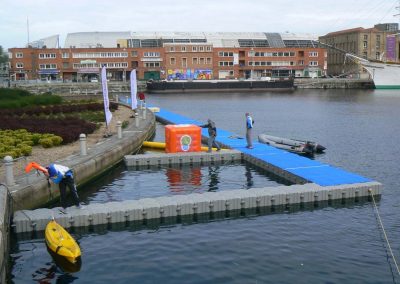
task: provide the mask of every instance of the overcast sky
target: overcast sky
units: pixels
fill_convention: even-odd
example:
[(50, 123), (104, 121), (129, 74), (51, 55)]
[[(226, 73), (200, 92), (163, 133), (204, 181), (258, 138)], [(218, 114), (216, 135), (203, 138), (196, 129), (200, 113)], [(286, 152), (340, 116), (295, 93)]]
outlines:
[(25, 47), (28, 40), (27, 18), (29, 21), (29, 39), (32, 41), (53, 35), (60, 34), (60, 46), (64, 46), (65, 37), (68, 33), (98, 31), (190, 31), (223, 32), (278, 32), (305, 33), (319, 35), (323, 35), (329, 32), (358, 27), (368, 28), (377, 23), (390, 22), (399, 22), (398, 18), (392, 17), (399, 12), (394, 8), (399, 5), (399, 0), (263, 0), (203, 0), (199, 1), (157, 0), (71, 0), (67, 1), (53, 0), (0, 0), (0, 45), (6, 49), (12, 47)]

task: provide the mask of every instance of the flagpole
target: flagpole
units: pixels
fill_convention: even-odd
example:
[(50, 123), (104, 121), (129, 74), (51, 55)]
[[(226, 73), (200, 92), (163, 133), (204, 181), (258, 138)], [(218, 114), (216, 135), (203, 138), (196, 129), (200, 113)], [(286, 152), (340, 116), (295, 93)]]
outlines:
[(133, 117), (138, 114), (136, 113), (137, 105), (137, 82), (136, 69), (133, 69), (131, 72), (130, 76), (131, 94), (131, 108), (133, 112), (134, 112), (132, 117)]
[(102, 68), (101, 73), (102, 89), (103, 93), (104, 109), (105, 118), (106, 128), (106, 132), (104, 135), (104, 137), (110, 137), (111, 135), (110, 131), (109, 130), (109, 125), (111, 121), (112, 117), (112, 114), (109, 108), (108, 86), (107, 81), (107, 73), (105, 65)]

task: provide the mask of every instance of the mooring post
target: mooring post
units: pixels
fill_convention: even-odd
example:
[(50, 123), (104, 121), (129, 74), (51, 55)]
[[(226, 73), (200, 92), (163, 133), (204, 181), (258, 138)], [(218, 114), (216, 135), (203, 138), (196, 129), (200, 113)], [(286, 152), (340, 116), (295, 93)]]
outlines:
[(122, 123), (121, 121), (117, 121), (117, 129), (118, 139), (121, 139), (122, 137)]
[(87, 155), (87, 150), (86, 135), (84, 134), (80, 134), (80, 155), (83, 156)]
[(138, 129), (139, 125), (139, 119), (140, 121), (139, 114), (137, 113), (135, 113), (135, 125)]
[(5, 156), (3, 162), (4, 160), (5, 172), (5, 178), (6, 184), (7, 186), (11, 186), (15, 184), (13, 170), (13, 166), (14, 162), (12, 157), (10, 156)]
[(118, 103), (119, 101), (119, 97), (117, 93), (115, 96), (115, 102)]
[(143, 119), (146, 119), (146, 115), (147, 109), (146, 108), (146, 104), (147, 103), (143, 102), (143, 112), (142, 110)]

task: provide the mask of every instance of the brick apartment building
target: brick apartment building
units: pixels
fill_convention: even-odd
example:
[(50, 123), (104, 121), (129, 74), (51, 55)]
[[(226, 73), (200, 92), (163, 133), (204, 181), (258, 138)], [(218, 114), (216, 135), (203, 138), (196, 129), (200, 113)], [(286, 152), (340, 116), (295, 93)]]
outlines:
[(189, 80), (251, 78), (271, 77), (275, 78), (288, 77), (318, 77), (326, 75), (328, 55), (326, 49), (318, 47), (311, 36), (300, 36), (292, 34), (261, 33), (128, 33), (112, 33), (98, 32), (94, 33), (76, 33), (68, 34), (64, 49), (54, 45), (54, 36), (51, 41), (43, 39), (32, 44), (25, 48), (9, 48), (10, 64), (10, 80), (55, 80), (68, 82), (93, 81), (99, 80), (100, 69), (104, 64), (107, 68), (107, 76), (109, 80), (118, 81), (128, 80), (132, 70), (136, 69), (138, 79), (143, 80), (153, 79), (157, 80), (161, 79), (174, 80), (185, 79)]

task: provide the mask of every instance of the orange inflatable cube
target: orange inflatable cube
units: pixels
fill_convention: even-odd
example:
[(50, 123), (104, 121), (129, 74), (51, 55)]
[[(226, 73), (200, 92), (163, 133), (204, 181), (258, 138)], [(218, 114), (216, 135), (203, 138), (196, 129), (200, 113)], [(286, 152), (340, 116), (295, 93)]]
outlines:
[(199, 126), (186, 124), (179, 125), (165, 125), (165, 143), (166, 141), (165, 151), (168, 153), (185, 152), (197, 152), (201, 151), (201, 129)]

